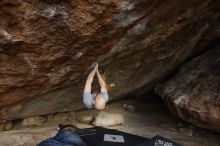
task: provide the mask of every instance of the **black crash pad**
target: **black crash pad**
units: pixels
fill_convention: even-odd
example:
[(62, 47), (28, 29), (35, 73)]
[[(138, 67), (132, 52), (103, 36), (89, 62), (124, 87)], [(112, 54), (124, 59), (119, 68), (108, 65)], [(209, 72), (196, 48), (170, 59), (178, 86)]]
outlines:
[[(77, 131), (78, 135), (80, 135), (82, 139), (86, 142), (87, 146), (135, 146), (135, 145), (143, 143), (149, 140), (149, 139), (139, 136), (127, 133), (113, 129), (109, 129), (98, 127), (93, 128), (81, 129)], [(112, 142), (104, 141), (104, 136), (105, 134), (118, 135), (119, 135), (123, 136), (124, 140), (124, 142)]]
[[(147, 139), (147, 138), (131, 134), (113, 129), (109, 129), (98, 127), (93, 127), (95, 128), (91, 128), (81, 129), (77, 130), (78, 135), (86, 142), (87, 146), (182, 146), (170, 140), (160, 136), (156, 136), (151, 139)], [(124, 140), (124, 142), (109, 142), (104, 140), (104, 136), (107, 134), (108, 135), (122, 136)]]
[(149, 140), (144, 142), (144, 143), (136, 145), (137, 146), (182, 146), (170, 140), (165, 138), (158, 135), (156, 136)]

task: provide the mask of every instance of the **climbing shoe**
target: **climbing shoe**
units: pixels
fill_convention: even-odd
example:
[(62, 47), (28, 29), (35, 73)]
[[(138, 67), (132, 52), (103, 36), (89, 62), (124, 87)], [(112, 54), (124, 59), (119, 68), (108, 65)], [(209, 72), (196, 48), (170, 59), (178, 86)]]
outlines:
[(118, 81), (113, 80), (111, 84), (110, 85), (111, 88), (114, 88), (116, 86), (117, 82)]

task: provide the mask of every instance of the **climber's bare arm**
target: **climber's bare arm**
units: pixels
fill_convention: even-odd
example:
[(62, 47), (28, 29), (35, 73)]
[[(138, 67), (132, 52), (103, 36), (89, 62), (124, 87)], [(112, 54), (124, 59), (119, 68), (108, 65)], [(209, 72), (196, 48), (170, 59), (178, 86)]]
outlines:
[(100, 74), (98, 68), (96, 72), (97, 72), (97, 74), (98, 80), (101, 87), (101, 92), (107, 92), (106, 82), (105, 82)]
[(87, 92), (91, 93), (91, 87), (94, 77), (95, 74), (98, 68), (98, 64), (97, 64), (88, 76), (86, 82), (84, 89), (84, 93)]

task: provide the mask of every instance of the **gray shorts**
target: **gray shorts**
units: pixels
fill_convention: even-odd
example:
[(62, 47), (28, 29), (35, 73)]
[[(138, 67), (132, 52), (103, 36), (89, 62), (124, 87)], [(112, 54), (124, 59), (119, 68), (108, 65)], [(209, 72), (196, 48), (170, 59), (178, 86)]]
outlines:
[[(92, 95), (90, 92), (84, 92), (83, 95), (83, 102), (87, 108), (94, 108), (93, 101), (97, 95), (97, 94), (93, 93)], [(99, 94), (101, 94), (107, 104), (108, 98), (109, 100), (108, 93), (106, 92), (102, 92), (98, 93)]]

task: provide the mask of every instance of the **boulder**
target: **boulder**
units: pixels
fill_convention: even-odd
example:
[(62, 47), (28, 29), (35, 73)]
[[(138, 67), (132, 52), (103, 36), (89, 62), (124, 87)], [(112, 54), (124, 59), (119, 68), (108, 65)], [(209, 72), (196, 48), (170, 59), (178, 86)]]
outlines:
[(80, 116), (77, 120), (79, 123), (92, 124), (93, 120), (94, 120), (94, 116), (90, 115), (82, 115), (84, 116)]
[(131, 112), (135, 112), (135, 106), (133, 105), (128, 105), (126, 108), (127, 111)]
[(112, 126), (119, 125), (123, 123), (124, 123), (124, 119), (123, 115), (114, 113), (104, 112), (100, 112), (95, 118), (93, 122), (93, 125), (96, 126), (107, 127)]
[(67, 113), (57, 113), (54, 118), (55, 121), (66, 121), (71, 117), (70, 113), (66, 112)]
[(123, 108), (129, 112), (135, 112), (135, 106), (130, 104), (124, 103), (122, 106)]
[(220, 132), (220, 46), (218, 46), (213, 49), (190, 61), (183, 65), (180, 69), (171, 79), (164, 83), (160, 84), (155, 88), (155, 92), (160, 95), (169, 108), (172, 113), (184, 120), (194, 124), (198, 126), (211, 129)]
[(121, 106), (125, 109), (126, 109), (128, 105), (129, 104), (125, 103)]
[(22, 126), (29, 126), (34, 125), (36, 126), (43, 125), (41, 124), (47, 120), (46, 117), (40, 116), (34, 116), (36, 117), (31, 117), (23, 119), (21, 123)]
[(143, 87), (145, 92), (151, 90), (155, 85), (159, 81), (167, 76), (189, 57), (200, 52), (216, 42), (220, 35), (218, 30), (220, 26), (218, 9), (219, 1), (213, 0), (186, 1), (180, 0), (171, 1), (151, 0), (132, 1), (124, 0), (92, 1), (72, 0), (58, 0), (54, 1), (50, 0), (27, 0), (17, 1), (1, 0), (0, 7), (0, 108), (0, 122), (7, 120), (20, 119), (32, 116), (78, 110), (84, 108), (82, 101), (82, 93), (86, 77), (91, 69), (93, 62), (99, 62), (100, 69), (105, 68), (108, 79), (117, 81), (117, 86), (109, 92), (113, 100), (120, 97), (138, 90)]

